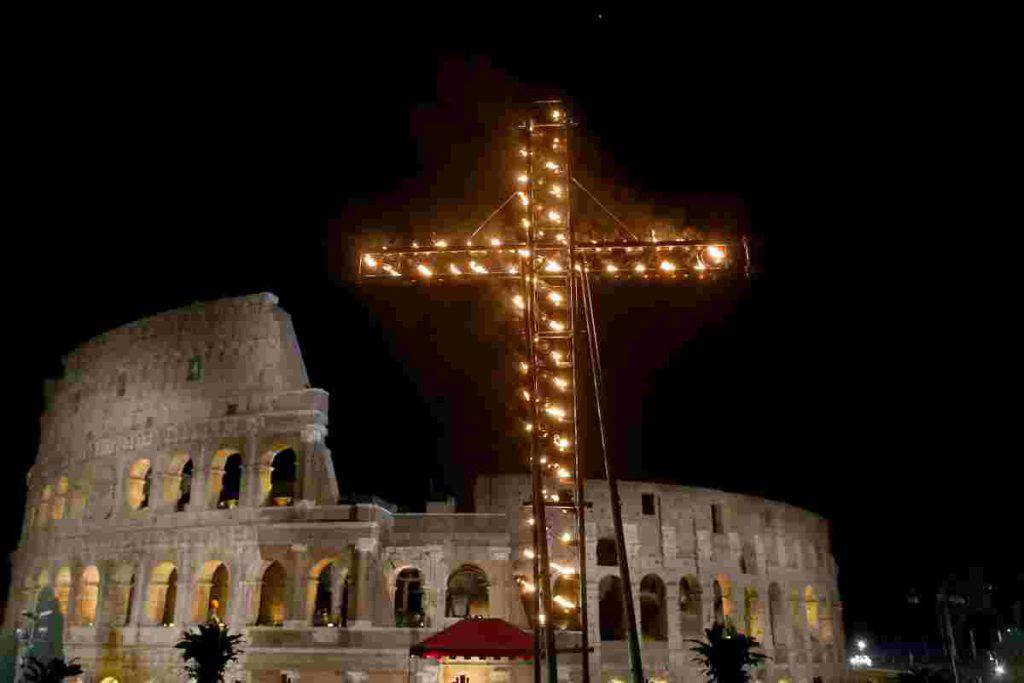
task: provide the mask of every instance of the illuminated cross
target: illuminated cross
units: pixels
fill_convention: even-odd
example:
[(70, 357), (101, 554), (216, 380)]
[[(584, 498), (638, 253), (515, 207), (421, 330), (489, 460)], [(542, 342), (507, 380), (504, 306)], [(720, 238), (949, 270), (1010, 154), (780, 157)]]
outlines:
[[(378, 250), (360, 254), (359, 277), (429, 284), (475, 281), (501, 282), (507, 308), (518, 324), (513, 361), (520, 379), (516, 402), (528, 448), (533, 493), (531, 502), (534, 543), (525, 556), (534, 562), (534, 581), (520, 579), (520, 590), (534, 594), (535, 633), (541, 630), (549, 682), (557, 681), (555, 625), (581, 625), (584, 681), (589, 681), (584, 516), (585, 506), (582, 455), (577, 450), (578, 352), (590, 351), (592, 372), (600, 376), (589, 279), (593, 276), (619, 279), (697, 281), (743, 271), (746, 252), (727, 243), (671, 238), (640, 240), (616, 219), (625, 236), (581, 241), (574, 228), (570, 211), (574, 185), (587, 192), (571, 174), (569, 147), (570, 120), (560, 101), (536, 102), (521, 129), (512, 167), (516, 191), (468, 239), (438, 238), (428, 244)], [(634, 680), (643, 680), (617, 488), (605, 449), (605, 465), (609, 483), (629, 635), (630, 660)], [(511, 203), (513, 217), (480, 238), (482, 228)], [(600, 386), (595, 382), (600, 423)], [(564, 514), (545, 514), (553, 508)]]

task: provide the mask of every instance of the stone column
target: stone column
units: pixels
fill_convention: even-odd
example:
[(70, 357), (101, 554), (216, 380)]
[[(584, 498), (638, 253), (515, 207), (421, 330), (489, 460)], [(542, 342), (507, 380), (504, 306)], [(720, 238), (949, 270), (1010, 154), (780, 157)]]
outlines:
[(262, 493), (260, 485), (259, 436), (258, 431), (250, 430), (246, 436), (242, 456), (242, 482), (239, 506), (258, 507), (262, 504)]
[[(197, 511), (215, 507), (210, 505), (210, 493), (213, 478), (211, 474), (211, 469), (215, 442), (210, 439), (205, 439), (196, 444), (192, 452), (193, 471), (190, 501), (186, 508), (189, 511)], [(219, 472), (223, 475), (223, 469)]]
[(134, 594), (131, 598), (132, 602), (131, 609), (131, 619), (124, 625), (144, 625), (148, 623), (148, 616), (146, 609), (148, 605), (149, 591), (149, 583), (148, 568), (150, 563), (146, 560), (141, 560), (136, 563), (135, 570), (135, 585)]
[(287, 602), (285, 628), (298, 628), (309, 625), (306, 603), (306, 594), (308, 587), (306, 580), (306, 572), (308, 546), (304, 544), (291, 544), (290, 549), (290, 563), (289, 580), (286, 590), (286, 598)]
[(174, 620), (175, 625), (183, 625), (198, 621), (204, 621), (205, 614), (201, 614), (197, 621), (194, 606), (197, 595), (199, 571), (201, 564), (190, 558), (185, 557), (178, 566)]
[(236, 631), (247, 625), (255, 623), (258, 615), (258, 609), (262, 584), (261, 580), (244, 580), (236, 582), (237, 590), (230, 596), (230, 609), (228, 617), (229, 623), (233, 624)]
[(314, 424), (303, 427), (301, 431), (302, 451), (300, 459), (301, 469), (299, 473), (300, 489), (298, 498), (328, 504), (335, 504), (334, 500), (326, 501), (321, 493), (327, 482), (321, 481), (326, 474), (323, 466), (324, 450), (324, 440), (327, 429), (321, 425)]
[(372, 555), (376, 552), (378, 545), (378, 539), (374, 537), (357, 538), (356, 551), (356, 560), (355, 564), (356, 576), (354, 583), (356, 608), (355, 613), (356, 619), (349, 625), (354, 628), (365, 628), (372, 625), (372, 604), (370, 574), (370, 568), (372, 560)]

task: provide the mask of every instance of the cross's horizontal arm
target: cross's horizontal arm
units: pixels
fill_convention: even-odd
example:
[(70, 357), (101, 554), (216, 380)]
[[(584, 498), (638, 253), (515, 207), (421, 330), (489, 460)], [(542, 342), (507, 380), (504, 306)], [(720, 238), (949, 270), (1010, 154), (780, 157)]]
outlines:
[[(742, 245), (709, 240), (664, 240), (652, 242), (621, 240), (617, 241), (579, 242), (573, 246), (578, 268), (608, 277), (647, 279), (700, 278), (745, 271), (746, 255)], [(401, 281), (470, 280), (482, 277), (501, 278), (519, 278), (531, 253), (526, 243), (485, 246), (421, 246), (362, 253), (359, 263), (359, 277), (368, 279), (377, 278)], [(562, 275), (567, 265), (568, 245), (555, 243), (550, 245), (534, 244), (534, 270), (539, 277)]]

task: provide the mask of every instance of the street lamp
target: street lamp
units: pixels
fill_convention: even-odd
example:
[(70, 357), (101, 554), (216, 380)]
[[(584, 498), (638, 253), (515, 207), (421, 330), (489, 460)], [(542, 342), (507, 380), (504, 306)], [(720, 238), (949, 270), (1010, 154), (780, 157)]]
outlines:
[(859, 651), (863, 653), (867, 645), (865, 640), (861, 639), (859, 639), (856, 644)]

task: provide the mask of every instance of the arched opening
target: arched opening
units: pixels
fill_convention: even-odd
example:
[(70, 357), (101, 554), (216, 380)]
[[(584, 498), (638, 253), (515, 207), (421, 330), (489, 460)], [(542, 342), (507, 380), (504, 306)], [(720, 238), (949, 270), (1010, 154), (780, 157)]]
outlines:
[(552, 590), (552, 623), (556, 629), (579, 631), (581, 628), (580, 603), (580, 584), (577, 574), (566, 575), (562, 574), (555, 580)]
[(54, 585), (54, 595), (60, 610), (61, 614), (67, 618), (72, 581), (71, 571), (69, 567), (61, 567), (56, 573)]
[(56, 490), (56, 494), (54, 498), (51, 513), (52, 520), (62, 520), (65, 516), (66, 505), (69, 488), (69, 479), (65, 476), (61, 476), (58, 480)]
[(151, 624), (168, 626), (173, 625), (174, 621), (177, 587), (177, 571), (175, 565), (170, 562), (164, 562), (157, 565), (152, 571), (149, 585), (148, 606), (148, 619)]
[(211, 621), (218, 621), (223, 622), (227, 616), (229, 593), (229, 573), (225, 564), (218, 560), (212, 560), (204, 563), (201, 568), (196, 586), (193, 613), (193, 619), (198, 622), (203, 623)]
[(151, 462), (147, 459), (138, 459), (130, 466), (128, 474), (126, 500), (129, 507), (136, 510), (148, 508), (150, 502), (151, 480)]
[(270, 473), (270, 490), (266, 504), (274, 507), (289, 506), (294, 503), (297, 493), (297, 457), (294, 451), (289, 448), (278, 452), (273, 456)]
[(280, 563), (274, 561), (264, 571), (261, 583), (259, 607), (257, 621), (257, 625), (270, 626), (282, 626), (286, 617), (286, 606), (285, 601), (287, 576), (284, 569)]
[(334, 611), (334, 591), (335, 571), (334, 562), (329, 562), (320, 569), (315, 582), (315, 591), (313, 605), (313, 626), (325, 626), (338, 623), (333, 615)]
[(809, 585), (805, 587), (804, 595), (804, 599), (806, 614), (806, 622), (809, 630), (813, 632), (817, 630), (819, 625), (819, 606), (816, 594), (813, 586)]
[(731, 581), (728, 575), (723, 573), (716, 575), (714, 587), (714, 617), (716, 623), (728, 624), (732, 624), (733, 607), (732, 602)]
[(746, 635), (760, 642), (764, 641), (764, 626), (763, 607), (757, 590), (753, 587), (749, 587), (744, 590), (744, 631)]
[(405, 568), (400, 571), (396, 577), (394, 614), (396, 627), (424, 627), (426, 620), (423, 605), (423, 584), (421, 572), (416, 568)]
[(446, 617), (489, 616), (489, 584), (486, 574), (478, 567), (471, 565), (463, 565), (450, 575), (447, 583), (446, 602)]
[(240, 454), (234, 452), (223, 459), (223, 471), (219, 473), (219, 485), (214, 488), (216, 497), (215, 506), (219, 509), (228, 509), (236, 507), (239, 501), (241, 485), (241, 469), (242, 459)]
[(617, 551), (614, 539), (602, 538), (598, 540), (596, 549), (597, 563), (600, 566), (617, 566)]
[(184, 511), (190, 502), (193, 476), (193, 463), (191, 459), (187, 459), (181, 469), (178, 479), (178, 483), (177, 498), (175, 506), (176, 511)]
[(646, 576), (641, 580), (639, 597), (640, 601), (641, 623), (641, 633), (644, 641), (667, 641), (667, 617), (665, 607), (665, 588), (664, 583), (658, 575), (651, 574)]
[(782, 596), (781, 589), (777, 583), (773, 582), (769, 585), (769, 596), (768, 613), (769, 621), (772, 637), (772, 644), (777, 647), (783, 641), (779, 630), (781, 626), (781, 617), (783, 613)]
[(700, 589), (696, 577), (691, 574), (680, 578), (679, 587), (680, 627), (682, 633), (689, 635), (699, 635), (701, 631), (702, 610)]
[(713, 623), (718, 624), (725, 624), (724, 599), (723, 589), (717, 578), (713, 583)]
[(599, 586), (599, 617), (600, 637), (602, 641), (621, 640), (625, 638), (625, 613), (624, 609), (621, 578), (614, 575), (608, 575), (601, 579)]
[(98, 567), (91, 565), (84, 568), (81, 573), (80, 584), (80, 604), (78, 618), (79, 624), (87, 626), (95, 625), (100, 589), (100, 577)]

